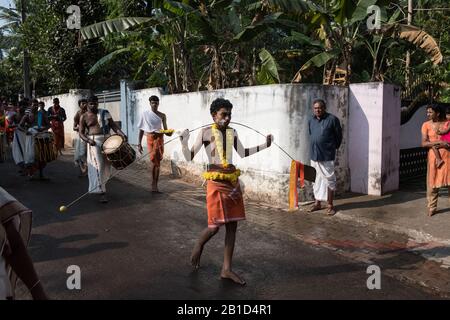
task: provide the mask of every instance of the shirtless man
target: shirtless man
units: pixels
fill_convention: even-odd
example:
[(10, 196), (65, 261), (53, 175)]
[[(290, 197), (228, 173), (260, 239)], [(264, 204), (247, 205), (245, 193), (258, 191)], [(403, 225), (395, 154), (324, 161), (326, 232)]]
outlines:
[(185, 130), (180, 137), (184, 157), (187, 161), (191, 161), (204, 145), (208, 159), (208, 170), (202, 175), (207, 182), (206, 201), (208, 217), (208, 226), (201, 232), (200, 237), (192, 252), (191, 263), (195, 268), (199, 268), (201, 255), (205, 245), (219, 230), (220, 226), (225, 225), (226, 231), (225, 238), (224, 259), (220, 277), (224, 279), (229, 279), (241, 285), (245, 285), (245, 280), (232, 270), (232, 258), (234, 249), (237, 226), (237, 222), (245, 219), (245, 210), (239, 178), (240, 172), (233, 164), (233, 148), (241, 158), (247, 157), (270, 147), (274, 137), (269, 134), (263, 144), (250, 148), (244, 148), (235, 129), (228, 127), (231, 119), (233, 105), (227, 100), (219, 98), (211, 102), (210, 111), (214, 124), (210, 127), (205, 128), (198, 134), (197, 139), (190, 150), (188, 145), (189, 131)]
[[(86, 152), (87, 147), (86, 142), (81, 139), (79, 136), (75, 138), (74, 145), (75, 143), (74, 161), (80, 170), (80, 177), (87, 175)], [(83, 114), (87, 111), (87, 106), (88, 104), (86, 99), (82, 99), (78, 101), (79, 109), (75, 115), (74, 118), (73, 130), (78, 133), (79, 131), (80, 119)]]
[(102, 151), (101, 147), (106, 138), (110, 136), (110, 128), (126, 140), (127, 140), (126, 136), (118, 127), (113, 120), (111, 115), (107, 110), (98, 108), (98, 98), (94, 96), (88, 99), (87, 112), (81, 116), (79, 126), (79, 134), (81, 139), (87, 143), (87, 161), (88, 165), (89, 193), (98, 194), (100, 195), (100, 202), (104, 203), (108, 202), (106, 195), (106, 182), (109, 180), (111, 165)]

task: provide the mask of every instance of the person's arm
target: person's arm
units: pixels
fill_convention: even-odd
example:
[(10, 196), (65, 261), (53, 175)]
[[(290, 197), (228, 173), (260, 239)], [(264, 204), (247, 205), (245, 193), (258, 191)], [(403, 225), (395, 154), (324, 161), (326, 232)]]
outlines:
[(340, 149), (339, 148), (342, 142), (342, 128), (340, 124), (340, 122), (338, 118), (335, 118), (334, 130), (335, 130), (336, 148), (336, 149)]
[(85, 120), (86, 116), (85, 114), (81, 116), (79, 124), (80, 124), (79, 131), (79, 135), (81, 139), (92, 146), (95, 146), (96, 144), (94, 140), (87, 137), (85, 133), (87, 128), (86, 122)]
[[(167, 121), (166, 115), (164, 114), (162, 114), (162, 121), (164, 130), (168, 130)], [(166, 133), (166, 135), (171, 136), (172, 136), (172, 133)]]
[(437, 132), (437, 134), (442, 135), (444, 135), (450, 132), (450, 122), (446, 122), (445, 126), (443, 130), (438, 129)]
[(168, 129), (167, 124), (167, 119), (165, 114), (162, 114), (162, 119), (163, 129), (166, 130)]
[(79, 131), (80, 114), (81, 113), (77, 112), (74, 117), (73, 122), (74, 120), (73, 129), (75, 131)]
[(47, 112), (47, 116), (49, 120), (54, 118), (55, 116), (51, 113), (53, 113), (52, 110), (53, 110), (52, 107), (50, 107)]
[(429, 139), (428, 133), (425, 126), (426, 125), (425, 123), (422, 127), (422, 139), (421, 146), (425, 148), (431, 148), (436, 146), (439, 147), (447, 147), (450, 145), (446, 142), (440, 141), (430, 142)]
[(260, 145), (254, 147), (248, 148), (244, 148), (244, 147), (237, 134), (237, 132), (235, 132), (234, 141), (234, 147), (238, 154), (241, 158), (247, 157), (254, 154), (259, 152), (271, 146), (272, 141), (274, 137), (270, 134), (266, 136), (266, 142)]
[(22, 131), (27, 132), (28, 135), (27, 129), (28, 117), (28, 115), (23, 115), (18, 125), (18, 129)]
[(119, 135), (126, 141), (127, 141), (127, 137), (121, 130), (113, 120), (111, 116), (109, 116), (108, 119), (108, 123), (111, 129), (113, 129), (113, 131)]
[(186, 161), (192, 161), (201, 148), (203, 144), (203, 136), (204, 130), (201, 130), (198, 134), (197, 138), (194, 144), (190, 150), (188, 145), (189, 135), (189, 130), (187, 129), (179, 136), (182, 146), (182, 152), (184, 157)]
[(60, 121), (62, 122), (66, 121), (67, 117), (66, 115), (65, 108), (64, 110), (61, 106), (60, 111), (61, 112)]
[(144, 131), (140, 129), (139, 131), (138, 142), (138, 150), (141, 154), (143, 153), (142, 140), (142, 139), (144, 135)]

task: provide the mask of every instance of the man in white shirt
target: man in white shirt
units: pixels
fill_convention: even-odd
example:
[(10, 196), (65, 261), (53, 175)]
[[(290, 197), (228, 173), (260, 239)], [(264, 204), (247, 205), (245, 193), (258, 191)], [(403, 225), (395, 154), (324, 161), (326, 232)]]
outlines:
[[(143, 153), (143, 148), (141, 144), (142, 139), (145, 133), (147, 140), (148, 152), (149, 152), (152, 175), (152, 192), (156, 193), (160, 193), (157, 186), (160, 172), (160, 163), (163, 158), (164, 148), (164, 133), (161, 133), (162, 129), (167, 130), (167, 126), (166, 115), (163, 113), (158, 111), (159, 103), (159, 99), (156, 95), (149, 98), (151, 109), (145, 110), (141, 116), (138, 125), (139, 130), (138, 147), (139, 153)], [(166, 133), (168, 136), (172, 135), (172, 133)]]

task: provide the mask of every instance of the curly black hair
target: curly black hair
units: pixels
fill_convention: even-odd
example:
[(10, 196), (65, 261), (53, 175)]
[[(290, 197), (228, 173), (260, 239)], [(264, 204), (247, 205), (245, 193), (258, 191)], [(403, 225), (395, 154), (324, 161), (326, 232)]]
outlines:
[(90, 96), (88, 99), (88, 103), (98, 103), (98, 97), (94, 95), (95, 96)]
[(230, 111), (233, 107), (232, 103), (228, 100), (221, 98), (217, 98), (211, 103), (210, 110), (211, 115), (217, 112), (222, 108), (230, 109)]

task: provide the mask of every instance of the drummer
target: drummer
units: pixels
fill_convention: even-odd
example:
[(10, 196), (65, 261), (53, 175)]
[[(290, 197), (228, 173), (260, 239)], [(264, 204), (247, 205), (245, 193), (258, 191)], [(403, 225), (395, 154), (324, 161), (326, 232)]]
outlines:
[(89, 193), (100, 195), (100, 202), (104, 203), (108, 202), (106, 195), (106, 183), (110, 175), (111, 165), (102, 151), (101, 147), (103, 143), (110, 134), (111, 129), (118, 134), (126, 141), (127, 138), (114, 121), (110, 113), (105, 109), (98, 109), (98, 99), (95, 95), (88, 99), (87, 112), (81, 115), (79, 125), (79, 134), (81, 139), (87, 143), (87, 163), (88, 165)]
[(43, 174), (43, 170), (46, 165), (45, 161), (36, 161), (35, 150), (35, 138), (37, 133), (46, 131), (51, 127), (47, 117), (42, 113), (38, 112), (39, 103), (37, 99), (33, 99), (31, 108), (26, 109), (26, 111), (19, 124), (18, 129), (26, 133), (24, 148), (24, 160), (26, 173), (31, 180), (36, 171), (39, 171), (39, 179), (46, 180)]

